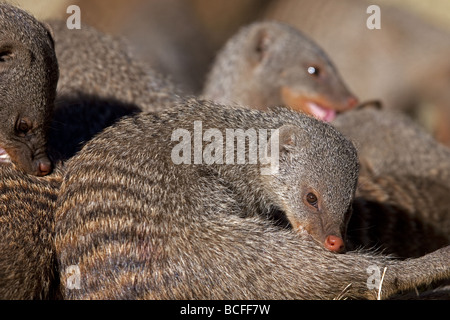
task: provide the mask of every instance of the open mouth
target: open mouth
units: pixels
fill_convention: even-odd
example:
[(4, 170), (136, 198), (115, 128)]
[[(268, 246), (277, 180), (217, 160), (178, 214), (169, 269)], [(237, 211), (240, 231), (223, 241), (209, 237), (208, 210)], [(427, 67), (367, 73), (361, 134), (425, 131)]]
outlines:
[(337, 112), (334, 110), (328, 109), (314, 102), (310, 101), (306, 101), (305, 104), (308, 109), (310, 109), (305, 112), (309, 113), (318, 119), (326, 122), (330, 122), (334, 120), (336, 118)]
[(7, 164), (11, 163), (11, 159), (7, 152), (2, 148), (0, 148), (0, 164)]
[(318, 119), (326, 122), (330, 122), (334, 120), (338, 113), (341, 108), (331, 103), (326, 99), (322, 97), (313, 97), (295, 93), (290, 89), (284, 86), (281, 91), (281, 95), (284, 105), (293, 109), (297, 111), (302, 111)]

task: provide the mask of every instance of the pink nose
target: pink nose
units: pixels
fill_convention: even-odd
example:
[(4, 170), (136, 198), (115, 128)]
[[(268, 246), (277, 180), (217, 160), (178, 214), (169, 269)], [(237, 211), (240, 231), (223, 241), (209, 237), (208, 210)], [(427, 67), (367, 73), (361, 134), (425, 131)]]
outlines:
[(333, 252), (339, 253), (344, 251), (345, 247), (344, 242), (341, 238), (333, 235), (329, 235), (325, 240), (325, 244), (324, 244), (327, 249)]
[(52, 171), (52, 163), (47, 160), (43, 160), (39, 162), (38, 167), (38, 176), (44, 176), (48, 174)]

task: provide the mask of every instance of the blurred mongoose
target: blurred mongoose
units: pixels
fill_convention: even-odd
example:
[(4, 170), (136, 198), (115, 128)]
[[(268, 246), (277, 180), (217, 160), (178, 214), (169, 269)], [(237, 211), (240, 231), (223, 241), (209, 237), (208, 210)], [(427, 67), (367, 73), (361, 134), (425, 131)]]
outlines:
[(393, 174), (397, 176), (408, 175), (430, 179), (434, 179), (450, 187), (450, 149), (437, 141), (420, 126), (407, 116), (395, 111), (366, 107), (338, 116), (333, 125), (356, 145), (363, 170), (375, 176)]
[[(274, 205), (291, 216), (296, 208), (303, 210), (306, 219), (318, 219), (313, 222), (327, 231), (347, 210), (353, 195), (357, 173), (356, 155), (352, 146), (327, 124), (299, 113), (282, 108), (265, 112), (221, 106), (202, 101), (188, 100), (161, 114), (143, 114), (122, 120), (104, 131), (88, 143), (79, 154), (69, 161), (56, 212), (56, 246), (61, 276), (62, 290), (66, 299), (249, 299), (314, 298), (329, 299), (337, 297), (376, 298), (378, 290), (367, 287), (368, 267), (387, 268), (381, 292), (383, 298), (398, 291), (450, 276), (448, 261), (449, 247), (422, 258), (408, 261), (392, 261), (386, 257), (358, 252), (336, 255), (308, 234), (279, 227), (254, 210), (268, 212)], [(189, 134), (194, 127), (194, 144), (213, 140), (207, 129), (240, 128), (279, 128), (279, 174), (262, 175), (254, 171), (259, 165), (209, 165), (174, 163), (174, 156), (180, 155), (178, 133)], [(187, 161), (195, 160), (198, 155), (213, 155), (209, 145), (203, 150), (194, 146), (191, 154), (190, 134), (184, 152)], [(215, 139), (220, 147), (226, 146), (215, 130)], [(200, 136), (195, 131), (195, 121), (201, 121)], [(217, 147), (213, 154), (224, 156)], [(311, 192), (317, 196), (313, 201), (308, 197)]]
[(37, 178), (18, 171), (10, 167), (0, 167), (0, 300), (55, 299), (59, 297), (59, 276), (57, 272), (56, 258), (54, 247), (54, 213), (57, 195), (61, 181), (62, 173), (56, 172), (43, 178)]
[(81, 95), (93, 96), (107, 100), (120, 101), (125, 104), (133, 104), (143, 111), (155, 111), (156, 106), (163, 109), (176, 98), (177, 90), (170, 80), (154, 71), (140, 60), (134, 57), (124, 40), (101, 32), (84, 24), (80, 30), (67, 28), (65, 21), (48, 21), (54, 32), (55, 47), (61, 73), (58, 85), (58, 104), (64, 104), (64, 98), (72, 99)]
[(236, 35), (229, 40), (217, 57), (207, 78), (202, 97), (226, 104), (233, 103), (259, 109), (283, 105), (308, 113), (322, 120), (329, 121), (333, 120), (336, 114), (356, 107), (358, 101), (349, 91), (340, 76), (337, 70), (324, 51), (315, 43), (297, 30), (287, 25), (277, 22), (268, 21), (254, 23), (241, 29)]
[(27, 13), (9, 4), (0, 3), (0, 116), (1, 120), (0, 129), (0, 163), (12, 163), (19, 169), (29, 174), (41, 176), (51, 173), (52, 165), (47, 155), (47, 132), (53, 108), (58, 78), (58, 66), (54, 50), (54, 45), (51, 33), (48, 27)]
[(308, 34), (324, 48), (338, 66), (343, 77), (361, 101), (372, 99), (381, 99), (387, 108), (406, 111), (443, 142), (450, 146), (450, 132), (448, 124), (450, 120), (450, 63), (448, 57), (450, 53), (450, 34), (446, 28), (442, 28), (432, 20), (426, 21), (425, 16), (406, 6), (396, 6), (392, 3), (380, 3), (381, 15), (381, 30), (371, 30), (365, 26), (371, 14), (365, 14), (370, 4), (357, 0), (330, 1), (326, 0), (279, 0), (271, 3), (264, 17), (288, 23)]

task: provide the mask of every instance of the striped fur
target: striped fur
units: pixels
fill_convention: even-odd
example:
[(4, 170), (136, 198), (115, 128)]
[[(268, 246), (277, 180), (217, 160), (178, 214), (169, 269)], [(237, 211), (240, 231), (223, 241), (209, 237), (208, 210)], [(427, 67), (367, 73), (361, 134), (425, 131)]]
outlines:
[(449, 188), (435, 179), (429, 179), (407, 175), (386, 175), (377, 177), (361, 176), (353, 205), (353, 214), (348, 227), (348, 239), (353, 247), (377, 248), (388, 254), (392, 254), (402, 258), (418, 257), (450, 244), (450, 200), (448, 196), (450, 192)]
[(0, 172), (0, 299), (49, 299), (59, 297), (58, 286), (59, 281), (56, 268), (55, 252), (53, 243), (54, 221), (53, 217), (57, 195), (61, 181), (61, 175), (58, 171), (45, 178), (38, 178), (26, 175), (9, 167), (1, 166)]

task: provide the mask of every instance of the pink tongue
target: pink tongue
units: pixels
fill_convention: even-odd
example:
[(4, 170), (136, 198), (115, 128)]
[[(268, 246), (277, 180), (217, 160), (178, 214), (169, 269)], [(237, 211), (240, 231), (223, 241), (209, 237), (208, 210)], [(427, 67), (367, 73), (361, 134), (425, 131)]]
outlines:
[(321, 120), (326, 122), (330, 122), (335, 119), (336, 115), (336, 113), (334, 110), (330, 110), (323, 108), (316, 104), (312, 102), (308, 102), (307, 104), (312, 114), (317, 118)]

